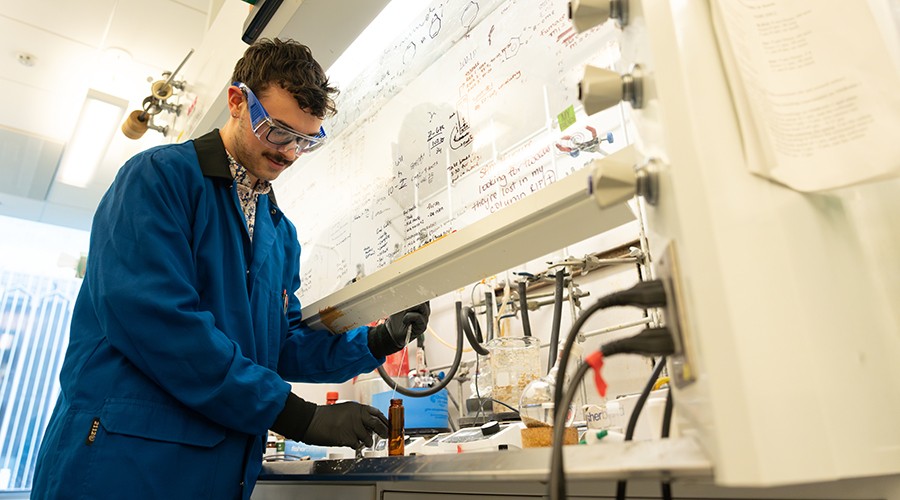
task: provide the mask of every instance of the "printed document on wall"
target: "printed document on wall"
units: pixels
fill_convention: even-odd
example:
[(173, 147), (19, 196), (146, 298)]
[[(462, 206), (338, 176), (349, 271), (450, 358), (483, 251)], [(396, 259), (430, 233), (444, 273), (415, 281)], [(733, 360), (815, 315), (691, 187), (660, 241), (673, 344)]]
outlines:
[(893, 0), (864, 0), (851, 2), (835, 0), (712, 0), (715, 28), (741, 127), (747, 164), (752, 172), (800, 191), (821, 191), (900, 176), (900, 26), (900, 14)]

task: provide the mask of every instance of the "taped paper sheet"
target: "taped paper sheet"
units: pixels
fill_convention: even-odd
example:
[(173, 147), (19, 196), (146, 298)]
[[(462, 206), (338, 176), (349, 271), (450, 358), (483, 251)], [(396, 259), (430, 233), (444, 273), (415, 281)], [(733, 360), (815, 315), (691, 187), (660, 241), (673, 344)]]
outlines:
[(900, 176), (900, 39), (896, 9), (886, 0), (855, 1), (823, 0), (712, 0), (714, 23), (740, 123), (747, 162), (751, 171), (800, 191), (821, 191)]

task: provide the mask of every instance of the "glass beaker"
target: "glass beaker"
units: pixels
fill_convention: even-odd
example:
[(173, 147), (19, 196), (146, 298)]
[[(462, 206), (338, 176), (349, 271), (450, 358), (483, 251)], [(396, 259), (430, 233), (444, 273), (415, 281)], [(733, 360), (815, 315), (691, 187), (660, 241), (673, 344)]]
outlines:
[[(490, 364), (492, 384), (492, 397), (517, 409), (523, 389), (532, 381), (541, 377), (540, 349), (540, 340), (535, 337), (497, 337), (488, 342), (486, 346), (490, 353)], [(513, 411), (503, 405), (493, 402), (493, 412), (498, 413)]]
[[(563, 345), (560, 344), (556, 361), (549, 371), (547, 375), (530, 383), (522, 393), (519, 406), (520, 416), (528, 427), (553, 427), (555, 411), (554, 397), (559, 370), (559, 366), (563, 351)], [(572, 383), (571, 377), (577, 369), (577, 365), (580, 364), (583, 350), (580, 344), (576, 341), (571, 348), (571, 355), (566, 376), (565, 387)], [(570, 426), (575, 418), (575, 410), (577, 405), (574, 400), (570, 405), (567, 412), (565, 425)], [(573, 382), (580, 384), (581, 380)]]

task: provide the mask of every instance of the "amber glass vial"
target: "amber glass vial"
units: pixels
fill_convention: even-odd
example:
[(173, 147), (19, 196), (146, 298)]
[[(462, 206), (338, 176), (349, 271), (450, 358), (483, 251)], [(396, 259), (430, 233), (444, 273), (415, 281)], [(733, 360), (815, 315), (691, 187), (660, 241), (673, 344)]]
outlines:
[(404, 418), (403, 399), (391, 399), (388, 415), (389, 421), (388, 456), (403, 456), (405, 451), (404, 446), (404, 439), (405, 441), (404, 430), (405, 425)]

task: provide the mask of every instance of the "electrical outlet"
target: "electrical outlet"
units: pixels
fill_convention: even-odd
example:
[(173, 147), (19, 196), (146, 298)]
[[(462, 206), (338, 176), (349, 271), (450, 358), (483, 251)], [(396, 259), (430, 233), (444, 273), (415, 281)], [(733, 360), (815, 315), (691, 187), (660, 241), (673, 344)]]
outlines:
[(693, 368), (693, 349), (690, 328), (685, 314), (681, 280), (674, 240), (667, 245), (662, 255), (656, 262), (656, 277), (662, 281), (666, 293), (667, 305), (663, 310), (664, 322), (672, 334), (675, 344), (675, 353), (669, 357), (670, 374), (676, 386), (680, 388), (692, 383), (696, 378), (696, 373)]

